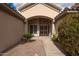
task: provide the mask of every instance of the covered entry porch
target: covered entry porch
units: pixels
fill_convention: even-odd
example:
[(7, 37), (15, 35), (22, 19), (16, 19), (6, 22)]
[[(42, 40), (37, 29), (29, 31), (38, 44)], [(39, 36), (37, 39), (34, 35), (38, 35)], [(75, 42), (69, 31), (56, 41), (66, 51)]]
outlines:
[(27, 32), (33, 34), (35, 36), (51, 36), (53, 29), (53, 19), (49, 18), (50, 17), (40, 16), (35, 16), (33, 17), (32, 17), (28, 19), (27, 20), (27, 25), (26, 23), (28, 30), (27, 28)]

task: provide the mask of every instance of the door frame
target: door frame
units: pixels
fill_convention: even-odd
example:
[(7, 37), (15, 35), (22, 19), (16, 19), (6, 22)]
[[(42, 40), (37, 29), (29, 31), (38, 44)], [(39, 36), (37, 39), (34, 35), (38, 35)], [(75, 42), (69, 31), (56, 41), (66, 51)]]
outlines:
[[(29, 27), (29, 34), (31, 32), (30, 27), (31, 26), (33, 26), (33, 30), (32, 28), (33, 32), (32, 34), (35, 36), (37, 36), (38, 33), (37, 33), (38, 27), (38, 25), (36, 24), (30, 24)], [(36, 33), (34, 33), (34, 29), (35, 31), (36, 29)], [(37, 28), (35, 29), (34, 26), (36, 26)]]
[[(49, 36), (49, 25), (45, 24), (38, 26), (40, 27), (39, 30), (39, 36)], [(44, 28), (47, 27), (47, 29)], [(44, 33), (47, 32), (47, 34)], [(42, 26), (42, 30), (41, 29)], [(42, 31), (42, 33), (40, 32)]]

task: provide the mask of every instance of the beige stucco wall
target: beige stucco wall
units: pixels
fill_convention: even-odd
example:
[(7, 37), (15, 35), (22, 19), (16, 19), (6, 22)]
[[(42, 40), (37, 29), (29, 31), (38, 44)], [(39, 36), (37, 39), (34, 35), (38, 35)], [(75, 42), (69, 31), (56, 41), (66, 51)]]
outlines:
[(19, 41), (20, 41), (21, 36), (22, 37), (24, 30), (24, 25), (22, 21), (20, 20), (17, 19), (19, 18), (14, 17), (3, 12), (0, 12), (1, 13), (0, 18), (0, 52), (4, 51), (5, 50), (10, 47), (11, 47)]
[[(31, 7), (33, 8), (27, 9), (27, 8), (23, 11), (21, 13), (26, 19), (26, 20), (31, 17), (36, 16), (46, 16), (51, 18), (52, 20), (52, 33), (55, 33), (55, 28), (53, 22), (53, 21), (55, 17), (56, 16), (60, 13), (59, 12), (53, 9), (51, 9), (47, 7), (46, 6), (41, 4), (36, 4), (38, 5)], [(26, 27), (25, 31), (27, 32), (27, 27), (28, 27), (26, 22)]]
[(41, 4), (37, 4), (37, 5), (29, 9), (27, 9), (20, 13), (26, 18), (26, 19), (34, 16), (40, 16), (38, 15), (45, 16), (49, 17), (53, 19), (54, 19), (55, 16), (59, 14), (60, 13), (47, 7)]
[(58, 32), (58, 28), (61, 22), (62, 22), (61, 17), (59, 20), (58, 18), (58, 22), (57, 20), (55, 24), (56, 32), (57, 34)]

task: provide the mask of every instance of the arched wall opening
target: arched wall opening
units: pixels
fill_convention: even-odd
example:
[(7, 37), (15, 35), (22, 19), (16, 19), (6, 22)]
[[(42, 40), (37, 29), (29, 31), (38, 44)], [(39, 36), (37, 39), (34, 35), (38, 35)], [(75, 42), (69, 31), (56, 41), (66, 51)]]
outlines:
[(26, 32), (29, 33), (33, 34), (35, 36), (51, 36), (52, 32), (52, 27), (53, 29), (52, 25), (53, 23), (53, 19), (49, 17), (45, 16), (34, 16), (27, 19), (27, 21), (26, 25), (27, 25), (25, 29)]

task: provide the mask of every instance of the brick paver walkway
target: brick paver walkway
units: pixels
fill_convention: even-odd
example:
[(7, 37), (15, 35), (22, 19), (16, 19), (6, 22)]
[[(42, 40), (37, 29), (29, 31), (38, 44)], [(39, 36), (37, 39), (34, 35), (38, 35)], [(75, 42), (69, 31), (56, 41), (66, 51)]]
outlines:
[(44, 55), (51, 56), (65, 56), (56, 46), (51, 40), (50, 37), (44, 37), (46, 36), (42, 37), (35, 37), (31, 39), (35, 39), (36, 41), (28, 43), (22, 44), (17, 45), (17, 46), (3, 54), (3, 55), (7, 55), (11, 56), (9, 55), (16, 56), (46, 56)]
[(2, 54), (5, 56), (5, 55), (8, 56), (45, 56), (46, 54), (44, 49), (43, 42), (41, 40), (38, 40), (31, 42), (17, 45), (17, 46)]
[(51, 40), (50, 37), (46, 36), (47, 37), (43, 36), (41, 37), (35, 37), (35, 38), (43, 41), (44, 48), (47, 56), (65, 56), (64, 53), (61, 52)]

